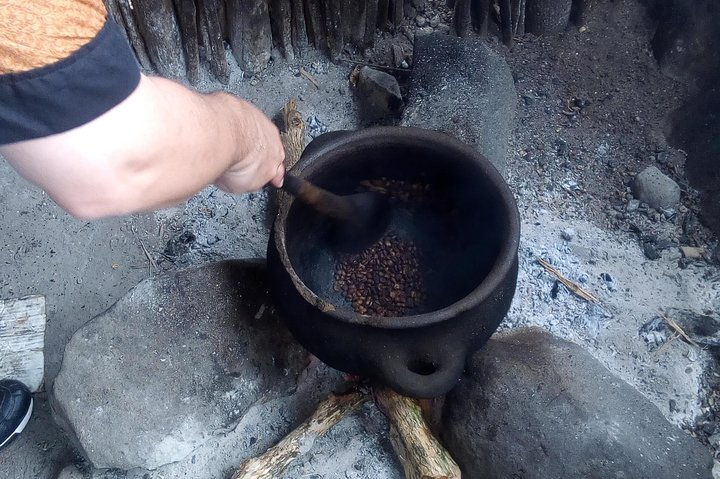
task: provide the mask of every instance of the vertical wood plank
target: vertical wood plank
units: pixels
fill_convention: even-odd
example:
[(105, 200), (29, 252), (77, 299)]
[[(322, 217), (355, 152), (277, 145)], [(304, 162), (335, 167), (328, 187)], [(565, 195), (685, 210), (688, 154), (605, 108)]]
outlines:
[(186, 57), (188, 80), (193, 84), (197, 84), (199, 77), (199, 40), (197, 24), (197, 17), (196, 6), (194, 0), (175, 0), (175, 6), (178, 13), (178, 21)]
[(157, 72), (163, 76), (173, 78), (183, 78), (186, 74), (186, 68), (182, 49), (180, 33), (176, 19), (172, 0), (132, 0), (133, 12), (138, 25), (138, 29), (144, 40), (148, 55)]
[(292, 41), (295, 51), (298, 56), (302, 56), (307, 53), (308, 45), (308, 38), (306, 24), (304, 4), (303, 0), (291, 0), (292, 22)]
[(0, 300), (0, 378), (16, 379), (24, 383), (33, 392), (37, 391), (43, 382), (44, 372), (44, 338), (46, 321), (45, 302), (45, 296), (35, 295), (18, 299)]
[(118, 12), (123, 21), (123, 25), (125, 29), (127, 37), (135, 53), (139, 63), (144, 69), (151, 70), (152, 68), (152, 64), (148, 55), (145, 43), (138, 30), (133, 13), (127, 0), (117, 0), (116, 4), (117, 6)]
[(378, 7), (379, 3), (378, 0), (366, 0), (366, 23), (364, 41), (364, 46), (367, 48), (371, 48), (375, 46), (375, 41), (378, 17)]
[(271, 29), (274, 43), (280, 50), (286, 59), (293, 60), (295, 57), (293, 49), (291, 36), (292, 34), (292, 24), (290, 0), (270, 0), (269, 9), (271, 24)]
[(206, 58), (209, 64), (211, 71), (217, 80), (225, 84), (229, 83), (230, 69), (226, 59), (225, 54), (223, 35), (219, 15), (219, 0), (200, 0), (199, 7), (199, 15), (201, 26), (203, 42), (206, 52)]

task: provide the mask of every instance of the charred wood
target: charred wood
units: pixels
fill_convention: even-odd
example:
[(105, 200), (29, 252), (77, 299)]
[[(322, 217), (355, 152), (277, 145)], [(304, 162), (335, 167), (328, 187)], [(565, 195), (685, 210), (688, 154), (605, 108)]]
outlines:
[(268, 4), (268, 0), (227, 0), (227, 10), (229, 34), (229, 39), (233, 55), (243, 70), (256, 73), (266, 68), (271, 55), (272, 39)]
[(296, 54), (302, 56), (307, 52), (308, 46), (308, 38), (306, 26), (306, 21), (303, 0), (291, 0), (292, 11), (292, 43)]
[(453, 27), (457, 36), (463, 37), (467, 35), (471, 24), (471, 0), (456, 0), (453, 13)]
[(328, 49), (328, 53), (333, 61), (337, 61), (342, 53), (344, 47), (343, 20), (340, 2), (336, 0), (322, 0), (325, 19), (326, 30)]
[(292, 60), (295, 57), (292, 44), (292, 17), (289, 0), (271, 0), (269, 6), (269, 10), (271, 25), (271, 30), (274, 42), (286, 59)]
[(325, 31), (325, 20), (323, 14), (321, 0), (305, 0), (305, 8), (306, 26), (309, 40), (317, 50), (327, 51), (327, 41)]
[(187, 68), (187, 76), (190, 83), (196, 84), (199, 78), (199, 41), (197, 15), (196, 6), (194, 0), (175, 0), (175, 6), (178, 13), (178, 21), (185, 53), (185, 57)]
[(143, 38), (150, 61), (157, 72), (163, 76), (174, 78), (185, 77), (186, 71), (179, 30), (173, 7), (172, 0), (134, 0), (132, 12), (134, 12), (137, 23), (138, 29)]
[(369, 48), (373, 47), (375, 43), (375, 36), (377, 27), (378, 15), (378, 8), (379, 4), (378, 0), (366, 0), (366, 20), (364, 40), (363, 43), (364, 47)]
[(225, 56), (224, 41), (219, 12), (219, 0), (199, 0), (199, 16), (201, 27), (201, 33), (206, 53), (206, 59), (209, 65), (210, 70), (217, 80), (224, 84), (228, 83), (230, 75), (230, 69)]
[(387, 31), (389, 28), (389, 22), (390, 0), (379, 0), (378, 5), (377, 28), (383, 31)]
[(123, 23), (118, 22), (124, 29), (129, 42), (135, 53), (139, 63), (144, 69), (152, 69), (152, 64), (148, 56), (145, 43), (137, 28), (136, 22), (127, 0), (115, 0), (107, 3), (113, 4), (117, 8), (113, 11), (113, 15), (119, 15), (115, 18)]
[(511, 47), (513, 40), (512, 30), (511, 11), (511, 0), (499, 0), (500, 14), (500, 24), (502, 35), (502, 39), (504, 44)]
[(488, 23), (490, 15), (491, 0), (471, 0), (471, 13), (473, 26), (478, 33), (482, 38), (486, 37), (488, 29)]
[(366, 15), (367, 6), (365, 0), (341, 0), (343, 7), (343, 17), (349, 21), (344, 21), (344, 33), (346, 42), (350, 43), (359, 47), (363, 45), (365, 41)]
[(390, 0), (391, 15), (392, 23), (394, 29), (398, 29), (402, 23), (404, 19), (404, 0)]

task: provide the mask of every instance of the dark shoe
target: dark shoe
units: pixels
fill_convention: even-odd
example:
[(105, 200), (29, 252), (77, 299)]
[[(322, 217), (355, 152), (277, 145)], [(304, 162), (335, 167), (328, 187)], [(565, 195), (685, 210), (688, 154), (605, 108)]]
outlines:
[(26, 426), (30, 418), (33, 407), (33, 399), (29, 390), (26, 386), (17, 380), (4, 379), (0, 381), (0, 448), (4, 447), (20, 434)]

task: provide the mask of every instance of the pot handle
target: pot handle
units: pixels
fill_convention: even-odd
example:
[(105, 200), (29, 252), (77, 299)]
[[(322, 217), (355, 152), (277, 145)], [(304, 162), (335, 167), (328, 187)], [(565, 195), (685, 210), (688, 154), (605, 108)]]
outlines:
[(400, 393), (410, 397), (428, 399), (443, 395), (453, 388), (462, 375), (465, 366), (466, 356), (464, 349), (442, 354), (442, 360), (431, 360), (402, 356), (387, 357), (377, 365), (381, 381), (388, 386)]

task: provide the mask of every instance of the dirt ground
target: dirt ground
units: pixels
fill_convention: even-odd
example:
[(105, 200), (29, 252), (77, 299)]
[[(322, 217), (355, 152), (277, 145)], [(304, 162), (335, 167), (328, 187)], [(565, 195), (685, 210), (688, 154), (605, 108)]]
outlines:
[[(605, 310), (593, 311), (568, 293), (549, 300), (554, 283), (530, 259), (525, 261), (519, 281), (519, 298), (510, 314), (507, 327), (538, 324), (563, 337), (586, 345), (599, 359), (650, 398), (674, 421), (708, 444), (712, 429), (702, 427), (718, 416), (717, 362), (706, 352), (689, 353), (679, 340), (662, 356), (649, 354), (637, 331), (660, 307), (720, 308), (720, 290), (718, 269), (702, 259), (688, 263), (676, 252), (679, 245), (701, 246), (711, 251), (717, 241), (697, 220), (698, 198), (683, 176), (684, 153), (666, 145), (666, 116), (681, 104), (687, 93), (684, 86), (661, 74), (648, 45), (654, 26), (637, 1), (625, 0), (593, 2), (583, 29), (574, 28), (557, 38), (519, 37), (511, 50), (490, 38), (491, 46), (504, 56), (513, 70), (518, 97), (516, 124), (508, 155), (508, 180), (519, 201), (525, 232), (521, 255), (546, 255), (573, 280), (586, 275), (588, 287), (608, 298)], [(33, 293), (47, 296), (46, 386), (37, 397), (37, 412), (24, 435), (0, 454), (0, 478), (53, 478), (64, 465), (76, 461), (70, 440), (52, 423), (46, 394), (59, 369), (65, 345), (78, 328), (111, 305), (139, 281), (159, 272), (220, 259), (264, 257), (269, 224), (267, 191), (233, 198), (211, 187), (178, 208), (86, 223), (69, 217), (42, 192), (22, 180), (4, 161), (0, 161), (0, 298), (17, 298)], [(300, 110), (332, 130), (358, 127), (356, 107), (348, 81), (352, 63), (333, 64), (314, 52), (289, 64), (278, 58), (263, 76), (247, 79), (236, 68), (227, 88), (257, 104), (264, 111), (274, 117), (289, 98), (300, 96)], [(632, 177), (648, 165), (655, 165), (682, 185), (681, 205), (672, 211), (626, 210)], [(372, 63), (386, 63), (393, 40), (409, 46), (409, 37), (386, 36), (364, 59)], [(668, 400), (678, 395), (688, 402), (685, 411), (668, 410)], [(429, 2), (430, 12), (448, 18), (443, 1)], [(660, 259), (653, 261), (643, 255), (647, 242), (659, 250)], [(577, 237), (569, 245), (560, 238), (561, 230), (574, 228)], [(297, 72), (301, 65), (319, 81), (319, 89)], [(616, 292), (600, 276), (604, 270), (616, 277)], [(207, 76), (198, 89), (205, 91), (220, 88)], [(579, 263), (583, 247), (595, 262)], [(348, 52), (348, 58), (361, 59), (361, 52)]]

